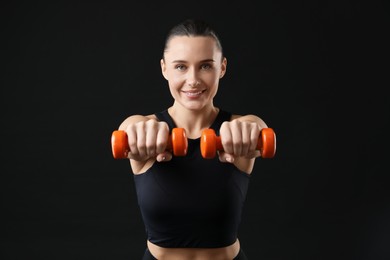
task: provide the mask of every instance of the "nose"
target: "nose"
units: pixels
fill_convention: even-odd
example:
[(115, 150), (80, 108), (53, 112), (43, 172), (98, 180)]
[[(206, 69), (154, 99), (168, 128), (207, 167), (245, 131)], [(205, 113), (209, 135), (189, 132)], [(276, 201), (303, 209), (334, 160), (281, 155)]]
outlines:
[(200, 80), (198, 78), (196, 71), (192, 70), (188, 73), (188, 85), (192, 87), (195, 87), (201, 84)]
[(200, 81), (196, 80), (192, 80), (191, 83), (190, 81), (188, 85), (191, 87), (196, 87), (201, 84)]

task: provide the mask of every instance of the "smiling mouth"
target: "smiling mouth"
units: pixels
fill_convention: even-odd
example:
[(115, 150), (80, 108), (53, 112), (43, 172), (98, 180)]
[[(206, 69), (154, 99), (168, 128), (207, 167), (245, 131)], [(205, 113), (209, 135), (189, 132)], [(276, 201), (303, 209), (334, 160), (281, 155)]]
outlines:
[(204, 91), (205, 93), (205, 90), (201, 90), (199, 91), (183, 91), (184, 94), (188, 97), (195, 97), (200, 96)]

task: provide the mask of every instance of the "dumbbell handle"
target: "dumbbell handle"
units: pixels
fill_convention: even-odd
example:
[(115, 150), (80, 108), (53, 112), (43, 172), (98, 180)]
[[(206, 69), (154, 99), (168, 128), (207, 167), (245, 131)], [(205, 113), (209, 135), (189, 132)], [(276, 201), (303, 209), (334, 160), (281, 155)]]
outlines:
[[(202, 131), (200, 147), (201, 145), (201, 153), (203, 158), (210, 159), (215, 157), (217, 151), (224, 151), (221, 140), (221, 137), (216, 135), (214, 129), (205, 129)], [(275, 133), (272, 128), (263, 128), (260, 133), (257, 144), (256, 149), (261, 151), (262, 158), (270, 158), (274, 157), (276, 150), (276, 137)]]
[[(168, 142), (165, 150), (171, 150), (175, 156), (185, 156), (187, 153), (188, 145), (188, 141), (185, 132), (184, 128), (173, 128), (171, 133), (168, 138)], [(115, 159), (123, 159), (128, 158), (128, 154), (130, 150), (128, 142), (128, 137), (126, 132), (122, 130), (116, 130), (112, 132), (111, 140), (112, 154)]]

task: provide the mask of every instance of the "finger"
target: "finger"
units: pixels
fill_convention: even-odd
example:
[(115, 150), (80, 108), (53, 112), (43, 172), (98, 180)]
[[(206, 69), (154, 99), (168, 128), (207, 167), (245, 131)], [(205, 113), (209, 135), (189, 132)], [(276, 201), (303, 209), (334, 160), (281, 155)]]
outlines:
[(259, 138), (260, 134), (260, 130), (259, 126), (255, 123), (252, 124), (254, 124), (251, 129), (252, 129), (250, 133), (250, 138), (251, 142), (249, 150), (251, 151), (255, 151), (257, 149), (257, 145)]
[(248, 154), (244, 157), (248, 159), (252, 159), (258, 157), (262, 156), (261, 155), (261, 152), (258, 150), (254, 150), (256, 151), (252, 151), (248, 153)]
[(132, 128), (134, 127), (129, 127), (126, 129), (126, 133), (128, 138), (129, 151), (130, 154), (138, 154), (137, 140), (137, 136), (136, 129)]
[(164, 151), (166, 152), (160, 153), (158, 154), (156, 158), (157, 161), (160, 162), (167, 162), (171, 160), (172, 158), (172, 153), (168, 152), (170, 151)]
[(156, 151), (156, 134), (154, 130), (153, 129), (149, 130), (149, 128), (146, 133), (145, 140), (145, 150), (146, 154), (148, 157), (152, 157), (156, 156), (157, 152)]
[(156, 140), (156, 153), (163, 153), (166, 149), (168, 141), (169, 135), (169, 129), (168, 125), (164, 124), (165, 125), (161, 125), (157, 133)]
[[(249, 124), (242, 124), (241, 129), (241, 153), (236, 155), (242, 156), (246, 156), (248, 153), (250, 148), (251, 142), (251, 137), (250, 139), (251, 133), (251, 131), (248, 125)], [(238, 143), (237, 145), (239, 145)]]
[(234, 152), (233, 145), (231, 128), (230, 127), (230, 123), (225, 122), (225, 123), (222, 124), (220, 130), (220, 136), (222, 145), (224, 152), (231, 154), (235, 153)]
[(137, 143), (138, 153), (140, 157), (144, 157), (147, 155), (146, 144), (146, 132), (143, 125), (141, 125), (137, 127)]
[(229, 163), (234, 163), (234, 156), (231, 154), (224, 152), (219, 152), (218, 154), (220, 162)]
[(234, 124), (232, 130), (231, 129), (232, 135), (233, 153), (234, 155), (241, 156), (242, 154), (242, 132), (241, 125), (237, 124)]

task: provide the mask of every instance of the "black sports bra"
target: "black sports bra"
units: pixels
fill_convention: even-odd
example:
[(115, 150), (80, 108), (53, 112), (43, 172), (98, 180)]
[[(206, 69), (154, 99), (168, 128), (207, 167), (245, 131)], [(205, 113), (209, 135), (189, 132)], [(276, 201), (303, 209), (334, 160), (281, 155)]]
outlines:
[[(168, 162), (156, 162), (144, 173), (134, 176), (138, 202), (146, 230), (147, 239), (158, 246), (170, 248), (211, 248), (224, 247), (232, 244), (236, 241), (243, 208), (246, 197), (250, 176), (236, 168), (233, 164), (220, 162), (217, 155), (214, 159), (204, 159), (200, 152), (200, 139), (188, 139), (188, 154), (183, 157), (174, 157)], [(219, 128), (224, 121), (230, 120), (232, 114), (221, 110), (211, 127), (219, 134)], [(167, 122), (171, 130), (175, 125), (167, 110), (155, 114), (159, 120)]]

